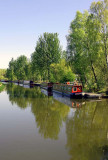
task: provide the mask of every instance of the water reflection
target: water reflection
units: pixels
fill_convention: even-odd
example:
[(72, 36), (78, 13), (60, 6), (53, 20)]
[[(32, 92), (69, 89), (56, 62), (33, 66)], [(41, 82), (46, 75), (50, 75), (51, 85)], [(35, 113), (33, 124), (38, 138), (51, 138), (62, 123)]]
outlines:
[(46, 90), (42, 89), (41, 88), (41, 92), (48, 96), (48, 97), (53, 96), (53, 98), (60, 102), (65, 104), (72, 108), (78, 108), (82, 107), (85, 103), (85, 100), (83, 99), (70, 99), (69, 97), (63, 96), (60, 94), (53, 92), (47, 92)]
[(0, 86), (0, 93), (5, 90), (5, 84), (2, 84), (2, 86)]
[(66, 124), (67, 143), (67, 145), (66, 145), (70, 155), (71, 155), (71, 160), (77, 160), (81, 159), (88, 160), (96, 160), (101, 159), (103, 160), (106, 154), (107, 153), (103, 152), (103, 146), (107, 146), (108, 144), (108, 139), (107, 135), (108, 131), (108, 114), (107, 116), (108, 110), (108, 101), (105, 100), (101, 102), (86, 102), (86, 105), (82, 107), (84, 108), (76, 111), (74, 117), (67, 119)]
[(9, 94), (9, 100), (10, 100), (12, 104), (16, 104), (21, 108), (26, 108), (28, 105), (31, 106), (31, 110), (35, 117), (36, 122), (37, 126), (39, 129), (39, 133), (45, 138), (58, 139), (58, 134), (59, 136), (60, 129), (68, 114), (70, 109), (69, 108), (69, 107), (53, 99), (53, 97), (48, 97), (44, 94), (41, 91), (38, 87), (30, 89), (21, 87), (17, 85), (9, 84), (11, 85), (7, 85), (7, 94)]
[(66, 106), (57, 101), (56, 101), (51, 97), (46, 99), (43, 99), (41, 102), (40, 99), (37, 99), (36, 102), (34, 101), (31, 106), (32, 106), (32, 111), (35, 117), (37, 124), (37, 125), (39, 129), (39, 133), (44, 136), (44, 138), (58, 139), (59, 131), (60, 133), (60, 128), (62, 127), (63, 121), (65, 121), (67, 115), (69, 111), (69, 107)]
[[(48, 95), (45, 91), (41, 91), (38, 87), (30, 89), (31, 88), (24, 88), (20, 86), (10, 84), (8, 85), (7, 86), (7, 93), (9, 97), (10, 102), (13, 104), (17, 104), (17, 106), (23, 109), (27, 108), (29, 106), (34, 117), (35, 117), (36, 127), (37, 125), (39, 135), (45, 139), (50, 139), (54, 140), (59, 141), (60, 138), (66, 139), (65, 144), (66, 145), (62, 146), (62, 142), (60, 141), (62, 147), (64, 147), (66, 151), (67, 155), (70, 155), (70, 160), (104, 160), (108, 159), (108, 104), (108, 100), (96, 101), (73, 100), (71, 100), (68, 98), (64, 98), (60, 95), (55, 94), (46, 96)], [(64, 129), (64, 132), (60, 133), (62, 128)], [(56, 152), (58, 153), (56, 154), (62, 154), (60, 153)], [(64, 160), (66, 160), (65, 157)]]
[(23, 109), (28, 107), (27, 106), (31, 104), (32, 100), (32, 98), (41, 98), (45, 97), (45, 95), (41, 93), (40, 89), (38, 88), (34, 89), (36, 88), (31, 89), (22, 87), (17, 85), (15, 85), (11, 83), (6, 86), (7, 88), (7, 94), (9, 95), (9, 99), (11, 102), (13, 106), (14, 102), (16, 104), (21, 108)]

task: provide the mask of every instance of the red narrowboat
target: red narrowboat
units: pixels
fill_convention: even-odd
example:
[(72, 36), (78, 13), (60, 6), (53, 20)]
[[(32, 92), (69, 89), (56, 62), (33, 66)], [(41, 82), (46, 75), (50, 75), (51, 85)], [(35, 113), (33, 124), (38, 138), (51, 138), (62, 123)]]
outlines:
[(73, 82), (73, 83), (68, 82), (64, 84), (54, 84), (53, 87), (53, 91), (60, 93), (63, 95), (69, 96), (71, 98), (82, 98), (82, 84), (77, 82)]

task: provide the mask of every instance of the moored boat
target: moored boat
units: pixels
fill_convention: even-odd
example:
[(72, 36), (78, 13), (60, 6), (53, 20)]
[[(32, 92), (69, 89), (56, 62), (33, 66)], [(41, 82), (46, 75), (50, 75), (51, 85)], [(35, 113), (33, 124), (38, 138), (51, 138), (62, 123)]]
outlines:
[(44, 89), (46, 89), (46, 90), (51, 92), (53, 87), (53, 83), (50, 82), (46, 83), (48, 82), (45, 82), (41, 83), (40, 87)]
[(54, 84), (53, 87), (53, 91), (57, 92), (63, 95), (67, 96), (71, 98), (82, 98), (82, 84), (80, 83), (74, 82), (72, 83), (68, 82), (64, 84)]

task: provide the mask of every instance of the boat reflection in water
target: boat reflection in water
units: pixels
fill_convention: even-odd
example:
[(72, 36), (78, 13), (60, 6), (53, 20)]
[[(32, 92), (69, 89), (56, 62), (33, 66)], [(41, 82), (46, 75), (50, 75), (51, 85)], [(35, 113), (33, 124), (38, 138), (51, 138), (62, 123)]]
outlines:
[(61, 94), (54, 92), (48, 92), (47, 90), (41, 89), (41, 92), (48, 96), (53, 96), (54, 99), (58, 100), (58, 101), (67, 105), (72, 108), (78, 108), (83, 107), (81, 106), (85, 104), (85, 101), (82, 99), (70, 99), (69, 97), (63, 96)]

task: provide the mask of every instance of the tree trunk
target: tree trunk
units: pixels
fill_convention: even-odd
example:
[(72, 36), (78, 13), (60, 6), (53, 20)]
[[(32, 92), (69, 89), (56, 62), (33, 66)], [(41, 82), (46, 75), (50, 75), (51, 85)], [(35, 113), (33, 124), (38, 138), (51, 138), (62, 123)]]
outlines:
[(96, 84), (97, 82), (97, 77), (95, 73), (95, 72), (92, 61), (91, 60), (91, 65), (93, 74), (95, 79)]
[(48, 66), (48, 80), (50, 80), (50, 68)]
[(107, 39), (105, 35), (104, 40), (104, 45), (105, 53), (105, 57), (107, 69), (108, 72), (108, 62), (107, 49), (107, 44), (106, 43)]

